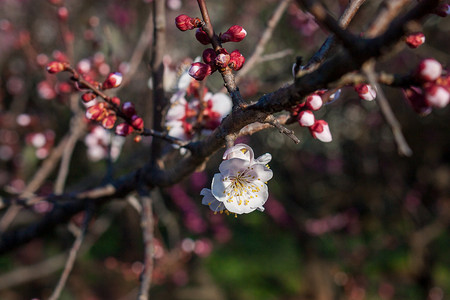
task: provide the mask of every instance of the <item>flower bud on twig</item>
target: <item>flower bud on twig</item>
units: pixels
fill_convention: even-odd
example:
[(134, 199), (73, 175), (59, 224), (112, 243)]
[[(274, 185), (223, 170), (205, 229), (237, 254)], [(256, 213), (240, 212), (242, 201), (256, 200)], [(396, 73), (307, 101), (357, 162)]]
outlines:
[(425, 35), (421, 32), (416, 32), (418, 33), (413, 33), (408, 35), (405, 40), (406, 44), (411, 48), (416, 48), (425, 43)]
[(64, 63), (57, 61), (53, 61), (49, 63), (46, 68), (47, 72), (53, 74), (61, 72), (65, 70), (66, 66)]
[(110, 73), (104, 82), (103, 81), (102, 87), (103, 89), (107, 89), (116, 88), (121, 84), (123, 78), (121, 73), (117, 72), (113, 73)]
[(245, 61), (245, 57), (241, 54), (239, 50), (235, 50), (231, 52), (230, 55), (229, 67), (234, 70), (237, 71), (241, 69)]
[(211, 42), (211, 40), (205, 31), (204, 31), (200, 28), (199, 27), (196, 31), (195, 36), (196, 38), (201, 44), (206, 45), (210, 44)]
[(309, 126), (310, 132), (314, 138), (318, 139), (323, 142), (331, 142), (332, 140), (332, 136), (327, 122), (323, 120), (317, 120), (310, 128)]
[(132, 133), (133, 131), (133, 127), (132, 127), (126, 123), (122, 123), (118, 125), (117, 124), (115, 131), (116, 134), (122, 136), (126, 136)]
[(357, 85), (354, 88), (355, 90), (358, 94), (360, 98), (367, 101), (371, 101), (375, 99), (376, 97), (376, 91), (371, 85), (362, 83)]
[(136, 112), (134, 104), (131, 102), (126, 102), (124, 103), (123, 103), (121, 108), (123, 113), (128, 117), (131, 118), (132, 116), (136, 114)]
[(315, 122), (315, 118), (313, 112), (309, 110), (304, 110), (306, 111), (301, 111), (298, 116), (298, 121), (301, 126), (306, 127), (312, 126)]
[(247, 33), (244, 28), (238, 25), (235, 25), (231, 27), (225, 32), (226, 33), (220, 34), (219, 39), (220, 39), (222, 43), (229, 42), (239, 42), (243, 40), (246, 37)]
[(425, 81), (433, 81), (440, 77), (442, 72), (442, 65), (436, 60), (432, 58), (422, 60), (416, 70), (416, 75), (420, 80)]
[(424, 89), (425, 91), (425, 98), (428, 104), (435, 107), (442, 108), (448, 105), (450, 98), (450, 94), (448, 90), (442, 86), (434, 84), (428, 86)]
[(322, 99), (319, 95), (314, 93), (308, 96), (305, 103), (306, 103), (306, 107), (314, 111), (318, 110), (322, 107), (323, 103)]
[(183, 14), (178, 16), (175, 19), (175, 23), (177, 28), (182, 31), (191, 30), (197, 27), (201, 26), (202, 22), (200, 19), (196, 18), (192, 18), (186, 15)]
[(190, 76), (197, 80), (201, 81), (202, 80), (207, 76), (211, 74), (212, 70), (211, 66), (210, 65), (198, 62), (192, 64), (188, 72)]

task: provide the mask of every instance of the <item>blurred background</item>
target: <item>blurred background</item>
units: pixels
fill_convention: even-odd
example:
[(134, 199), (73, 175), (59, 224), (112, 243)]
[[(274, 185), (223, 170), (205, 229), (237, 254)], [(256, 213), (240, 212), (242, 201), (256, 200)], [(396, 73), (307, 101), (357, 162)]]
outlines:
[[(268, 183), (270, 194), (265, 213), (256, 212), (238, 217), (215, 214), (201, 204), (200, 189), (209, 186), (221, 160), (221, 152), (212, 157), (204, 170), (171, 187), (154, 192), (155, 232), (155, 261), (151, 299), (299, 299), (384, 299), (448, 299), (450, 294), (449, 220), (450, 216), (450, 108), (435, 109), (427, 116), (417, 115), (405, 100), (401, 89), (383, 88), (414, 154), (408, 158), (399, 156), (391, 131), (375, 102), (362, 101), (351, 87), (343, 87), (341, 98), (316, 112), (316, 118), (329, 122), (333, 138), (331, 144), (312, 139), (307, 129), (295, 124), (290, 125), (302, 142), (297, 145), (276, 130), (270, 129), (239, 140), (253, 147), (256, 156), (269, 152), (274, 156), (270, 165), (275, 177)], [(152, 5), (151, 0), (109, 1), (62, 1), (0, 0), (0, 196), (9, 196), (21, 193), (70, 128), (71, 116), (81, 109), (80, 96), (64, 74), (48, 75), (44, 66), (51, 60), (64, 59), (79, 67), (90, 63), (100, 81), (111, 71), (121, 71), (127, 81), (116, 93), (122, 100), (132, 101), (147, 119), (151, 98), (149, 51), (137, 51), (140, 38), (146, 27)], [(138, 214), (133, 205), (133, 196), (108, 203), (96, 214), (61, 299), (135, 299), (144, 255)], [(48, 298), (56, 284), (73, 241), (73, 230), (83, 217), (80, 213), (72, 221), (0, 258), (0, 299)], [(290, 3), (263, 54), (283, 53), (279, 58), (259, 63), (241, 80), (240, 89), (246, 99), (253, 100), (292, 81), (291, 67), (297, 55), (308, 59), (328, 36), (309, 15)], [(88, 123), (74, 146), (66, 191), (79, 191), (101, 183), (106, 174), (117, 177), (142, 166), (147, 159), (150, 140), (134, 143), (132, 138), (118, 138)], [(224, 32), (234, 24), (242, 25), (249, 35), (240, 43), (224, 45), (230, 51), (238, 48), (245, 57), (250, 56), (279, 1), (269, 0), (207, 1), (215, 31)], [(425, 44), (414, 50), (401, 45), (377, 64), (377, 70), (406, 75), (413, 71), (422, 58), (433, 57), (448, 69), (450, 19), (432, 16), (424, 22)], [(200, 55), (205, 47), (196, 41), (193, 32), (179, 32), (174, 25), (176, 15), (200, 16), (196, 1), (167, 0), (167, 96), (174, 94), (173, 83), (182, 62)], [(382, 1), (367, 1), (349, 28), (357, 34), (367, 29)], [(22, 211), (9, 227), (16, 228), (40, 219), (49, 208), (44, 203)], [(46, 196), (53, 191), (57, 172), (56, 168), (35, 192)], [(324, 1), (334, 16), (339, 17), (348, 1)], [(215, 93), (222, 88), (221, 77), (215, 74), (207, 80), (207, 87)]]

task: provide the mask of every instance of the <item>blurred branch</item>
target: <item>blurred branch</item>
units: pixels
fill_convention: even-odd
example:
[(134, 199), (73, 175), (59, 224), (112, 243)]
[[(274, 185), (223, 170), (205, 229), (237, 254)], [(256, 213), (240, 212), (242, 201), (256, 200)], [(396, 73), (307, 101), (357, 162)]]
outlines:
[(272, 16), (267, 23), (267, 26), (257, 44), (253, 52), (242, 68), (236, 75), (236, 81), (239, 82), (241, 78), (249, 72), (257, 63), (262, 62), (262, 54), (264, 51), (267, 44), (270, 40), (273, 34), (275, 28), (281, 19), (289, 4), (293, 0), (284, 0), (279, 3)]
[(153, 222), (152, 199), (147, 195), (140, 195), (141, 205), (142, 203), (141, 220), (141, 225), (143, 234), (144, 252), (145, 253), (144, 260), (144, 268), (141, 274), (140, 279), (141, 284), (140, 285), (138, 296), (138, 300), (147, 300), (150, 288), (153, 270), (153, 247), (154, 249), (153, 240)]
[(408, 157), (412, 155), (412, 151), (407, 142), (402, 132), (400, 123), (399, 123), (386, 98), (382, 89), (376, 81), (376, 77), (374, 71), (375, 61), (369, 61), (363, 66), (363, 70), (368, 79), (370, 84), (376, 89), (378, 97), (376, 99), (384, 116), (392, 131), (397, 145), (399, 154)]

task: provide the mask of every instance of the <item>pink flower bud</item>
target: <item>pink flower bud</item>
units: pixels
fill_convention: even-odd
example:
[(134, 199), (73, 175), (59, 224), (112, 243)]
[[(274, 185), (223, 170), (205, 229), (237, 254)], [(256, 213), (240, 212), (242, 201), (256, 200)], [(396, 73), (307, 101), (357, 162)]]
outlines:
[(64, 63), (57, 61), (53, 61), (49, 63), (46, 68), (47, 72), (52, 74), (57, 73), (58, 73), (65, 70), (66, 66)]
[(107, 116), (102, 120), (102, 126), (106, 129), (111, 129), (113, 128), (115, 123), (117, 119), (116, 115), (115, 114), (111, 114)]
[(241, 54), (239, 50), (235, 50), (231, 52), (230, 55), (229, 67), (234, 70), (237, 71), (241, 69), (245, 61), (245, 57)]
[(140, 130), (142, 130), (144, 126), (144, 124), (143, 119), (137, 116), (138, 115), (133, 115), (131, 119), (132, 119), (132, 125), (135, 129)]
[(211, 43), (211, 39), (209, 37), (207, 33), (200, 28), (198, 28), (195, 35), (196, 39), (202, 44), (205, 45), (207, 45)]
[(99, 121), (103, 120), (106, 115), (106, 110), (104, 104), (105, 103), (99, 103), (88, 108), (86, 112), (86, 117), (91, 120), (98, 121)]
[(376, 92), (374, 88), (370, 85), (361, 83), (362, 84), (357, 84), (354, 88), (355, 90), (358, 94), (360, 98), (367, 101), (371, 101), (375, 99), (376, 97)]
[(448, 90), (442, 86), (433, 84), (425, 88), (425, 98), (427, 102), (430, 106), (441, 108), (446, 107), (450, 100), (450, 94)]
[(423, 44), (425, 41), (425, 35), (421, 32), (416, 32), (418, 33), (413, 33), (408, 35), (405, 40), (406, 44), (411, 48), (416, 48)]
[(113, 73), (110, 73), (104, 82), (103, 81), (102, 87), (103, 89), (107, 89), (116, 88), (121, 84), (123, 78), (121, 73), (117, 72)]
[(111, 100), (112, 103), (118, 106), (120, 106), (121, 101), (120, 100), (118, 97), (112, 97)]
[(195, 19), (183, 14), (178, 16), (175, 19), (175, 24), (178, 29), (182, 31), (191, 30), (195, 28)]
[(322, 107), (323, 103), (322, 98), (317, 94), (312, 94), (308, 96), (305, 103), (306, 103), (306, 107), (314, 111), (318, 110)]
[(217, 56), (216, 52), (211, 48), (209, 48), (204, 50), (202, 55), (204, 63), (209, 64), (209, 65), (214, 64), (214, 62)]
[(198, 62), (192, 64), (189, 70), (189, 75), (195, 79), (200, 81), (204, 79), (207, 76), (211, 74), (212, 70), (211, 66), (210, 65)]
[(123, 113), (128, 117), (131, 118), (132, 116), (136, 114), (136, 112), (134, 104), (131, 102), (126, 102), (124, 103), (123, 103), (121, 108)]
[(221, 33), (219, 37), (222, 43), (229, 42), (239, 42), (243, 40), (246, 37), (247, 33), (242, 27), (238, 25), (235, 25), (231, 27), (224, 33), (222, 35)]
[(133, 132), (133, 128), (129, 125), (126, 123), (122, 123), (118, 125), (117, 124), (115, 131), (116, 134), (122, 136), (126, 136), (132, 133)]
[(450, 5), (445, 3), (441, 4), (434, 10), (434, 12), (435, 14), (441, 17), (445, 17), (450, 14)]
[(69, 14), (69, 12), (67, 8), (63, 6), (58, 8), (57, 13), (59, 20), (63, 21), (67, 21)]
[(416, 70), (416, 75), (420, 80), (425, 81), (433, 81), (440, 77), (440, 76), (442, 72), (442, 67), (440, 63), (436, 60), (432, 58), (428, 58), (430, 59), (425, 59), (421, 61), (417, 69)]
[(215, 64), (220, 68), (224, 68), (229, 64), (230, 60), (230, 55), (229, 55), (225, 53), (221, 53), (219, 54), (218, 54), (215, 60)]
[(308, 127), (312, 126), (315, 122), (315, 118), (313, 112), (309, 110), (304, 110), (306, 111), (301, 111), (298, 116), (298, 121), (300, 125), (304, 127)]
[(95, 99), (96, 97), (97, 96), (93, 93), (89, 92), (85, 93), (81, 96), (83, 102), (87, 103)]
[(309, 126), (310, 132), (314, 138), (318, 139), (323, 142), (331, 142), (332, 140), (332, 136), (327, 122), (323, 120), (317, 120), (310, 128)]
[(408, 102), (416, 113), (423, 115), (427, 115), (431, 112), (431, 108), (424, 96), (422, 90), (416, 87), (411, 87), (404, 90), (404, 95)]

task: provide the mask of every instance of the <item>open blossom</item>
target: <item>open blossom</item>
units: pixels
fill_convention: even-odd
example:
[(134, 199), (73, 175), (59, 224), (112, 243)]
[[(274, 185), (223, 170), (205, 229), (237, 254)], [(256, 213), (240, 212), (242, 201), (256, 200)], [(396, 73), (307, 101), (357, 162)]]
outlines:
[(223, 156), (224, 160), (219, 167), (220, 173), (215, 174), (212, 182), (211, 189), (203, 189), (200, 194), (204, 196), (202, 203), (209, 206), (215, 212), (224, 210), (238, 214), (249, 213), (257, 209), (263, 211), (263, 206), (267, 200), (268, 196), (268, 189), (266, 182), (271, 179), (273, 175), (272, 171), (268, 168), (267, 164), (271, 159), (271, 155), (267, 153), (255, 159), (253, 151), (248, 145), (242, 144), (237, 144), (226, 151)]

